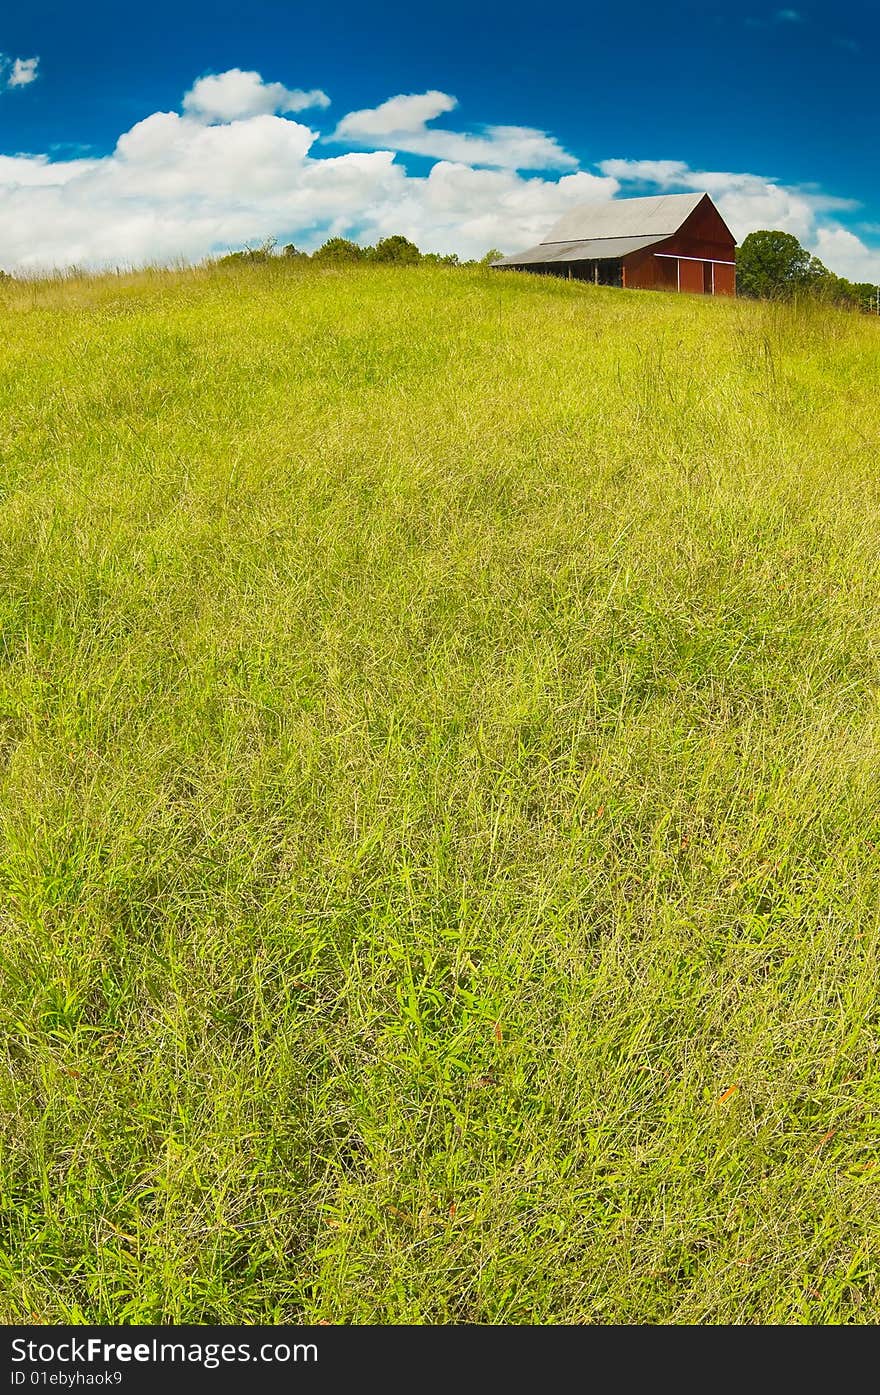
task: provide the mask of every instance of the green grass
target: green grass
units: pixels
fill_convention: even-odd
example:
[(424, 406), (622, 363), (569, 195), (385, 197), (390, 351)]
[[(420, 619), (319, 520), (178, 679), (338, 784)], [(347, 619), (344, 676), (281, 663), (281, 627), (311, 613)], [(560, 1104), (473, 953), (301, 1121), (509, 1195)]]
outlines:
[(376, 270), (336, 273), (282, 266), (10, 286), (0, 292), (0, 1316), (7, 1321), (505, 1323), (875, 1322), (880, 1314), (880, 471), (880, 323), (835, 312), (596, 289), (506, 273)]

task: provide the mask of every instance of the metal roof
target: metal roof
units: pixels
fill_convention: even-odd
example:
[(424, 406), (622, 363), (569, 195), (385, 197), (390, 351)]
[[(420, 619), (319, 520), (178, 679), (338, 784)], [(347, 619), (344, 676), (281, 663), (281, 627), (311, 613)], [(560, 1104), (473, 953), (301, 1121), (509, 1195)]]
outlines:
[(598, 203), (581, 205), (570, 210), (552, 227), (540, 244), (522, 253), (503, 258), (492, 265), (506, 266), (590, 259), (618, 258), (629, 252), (660, 242), (674, 235), (706, 196), (702, 191), (685, 194), (669, 194), (635, 198), (613, 199)]
[(570, 210), (547, 233), (541, 242), (559, 242), (613, 237), (642, 236), (666, 237), (674, 235), (706, 195), (700, 192), (685, 194), (670, 194), (647, 197), (608, 200), (600, 203), (582, 205)]
[(544, 264), (584, 260), (618, 259), (633, 251), (665, 241), (665, 237), (650, 236), (646, 237), (624, 237), (591, 239), (572, 241), (542, 243), (521, 253), (502, 258), (492, 263), (494, 267), (516, 266), (534, 264)]

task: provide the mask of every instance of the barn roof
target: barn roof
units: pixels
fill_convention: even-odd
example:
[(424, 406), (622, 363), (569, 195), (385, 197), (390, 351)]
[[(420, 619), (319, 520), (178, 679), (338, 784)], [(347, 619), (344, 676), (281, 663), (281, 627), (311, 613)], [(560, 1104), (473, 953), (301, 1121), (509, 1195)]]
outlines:
[(612, 237), (542, 243), (524, 252), (492, 262), (492, 266), (518, 265), (585, 260), (617, 259), (629, 253), (665, 240), (663, 236), (637, 237)]
[(506, 257), (494, 262), (494, 267), (588, 259), (618, 258), (629, 252), (652, 245), (674, 235), (707, 195), (703, 191), (685, 194), (669, 194), (646, 197), (608, 200), (601, 203), (587, 204), (571, 209), (551, 228), (542, 242), (525, 252)]
[(706, 195), (701, 192), (684, 194), (670, 194), (645, 197), (607, 200), (601, 203), (581, 205), (570, 210), (552, 227), (543, 239), (541, 243), (632, 236), (662, 238), (674, 235)]

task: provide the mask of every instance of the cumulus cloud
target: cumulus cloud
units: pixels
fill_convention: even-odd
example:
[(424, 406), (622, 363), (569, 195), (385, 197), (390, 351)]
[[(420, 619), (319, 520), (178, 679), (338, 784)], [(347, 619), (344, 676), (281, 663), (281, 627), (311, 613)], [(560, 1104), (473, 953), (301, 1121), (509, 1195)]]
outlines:
[[(47, 155), (0, 156), (0, 198), (5, 198), (10, 190), (27, 188), (40, 185), (51, 186), (61, 185), (77, 177), (99, 162), (89, 161), (82, 159), (64, 162), (50, 161)], [(0, 201), (0, 249), (2, 249), (2, 235), (5, 228), (3, 217), (4, 204)]]
[(38, 75), (39, 57), (33, 57), (25, 59), (19, 58), (11, 59), (0, 53), (0, 90), (25, 87), (35, 81)]
[[(182, 112), (155, 112), (122, 134), (108, 156), (53, 159), (46, 153), (0, 157), (0, 268), (23, 271), (70, 267), (123, 266), (201, 257), (274, 236), (310, 249), (334, 234), (368, 241), (399, 232), (426, 250), (480, 257), (492, 245), (513, 252), (539, 242), (556, 219), (574, 205), (632, 193), (681, 189), (708, 189), (739, 239), (755, 227), (778, 227), (794, 232), (835, 271), (880, 281), (879, 255), (838, 220), (853, 205), (815, 190), (793, 188), (755, 174), (695, 171), (683, 161), (607, 159), (591, 170), (567, 168), (563, 173), (533, 172), (534, 146), (515, 150), (509, 128), (488, 127), (475, 132), (447, 133), (455, 143), (422, 173), (412, 174), (396, 156), (398, 145), (387, 134), (407, 127), (410, 135), (444, 136), (426, 124), (454, 108), (454, 99), (440, 91), (395, 97), (380, 106), (344, 117), (333, 136), (348, 128), (350, 144), (373, 146), (328, 155), (315, 130), (281, 110), (314, 97), (235, 69), (195, 83), (184, 99)], [(543, 132), (528, 135), (560, 150)], [(506, 140), (508, 165), (497, 158)]]
[(437, 127), (428, 127), (427, 123), (454, 110), (458, 104), (455, 97), (438, 90), (419, 94), (397, 95), (375, 108), (353, 111), (341, 119), (333, 135), (332, 140), (374, 149), (381, 148), (467, 164), (522, 170), (574, 169), (578, 162), (545, 132), (530, 127), (489, 125), (478, 133), (453, 131)]
[(552, 180), (536, 177), (524, 178), (512, 171), (483, 169), (449, 161), (438, 161), (424, 179), (406, 178), (401, 202), (373, 208), (367, 224), (370, 239), (401, 231), (425, 250), (454, 250), (465, 256), (479, 256), (492, 246), (512, 251), (539, 242), (551, 224), (567, 210), (581, 203), (611, 199), (620, 188), (616, 180), (580, 171)]
[(425, 176), (411, 177), (390, 151), (352, 151), (333, 156), (314, 157), (315, 132), (297, 120), (268, 113), (209, 123), (189, 108), (183, 113), (154, 113), (121, 136), (112, 155), (96, 159), (48, 160), (45, 155), (0, 157), (0, 266), (21, 270), (71, 266), (126, 265), (204, 255), (272, 235), (313, 245), (332, 235), (355, 235), (367, 240), (400, 231), (425, 249), (481, 256), (491, 244), (514, 248), (535, 241), (565, 209), (585, 200), (611, 197), (620, 187), (614, 178), (581, 171), (555, 179), (522, 176), (513, 170), (481, 169), (450, 161), (437, 161)]
[(263, 114), (292, 113), (315, 107), (326, 108), (329, 104), (329, 97), (321, 90), (306, 91), (287, 88), (279, 82), (265, 82), (258, 72), (236, 68), (199, 78), (185, 95), (183, 101), (184, 112), (200, 120), (211, 122), (225, 122)]
[(868, 247), (852, 232), (838, 225), (821, 227), (817, 229), (814, 247), (816, 254), (829, 268), (853, 281), (880, 284), (880, 251)]
[[(112, 154), (96, 159), (49, 160), (45, 155), (0, 157), (0, 267), (23, 270), (70, 266), (132, 265), (181, 257), (197, 258), (273, 234), (312, 247), (328, 236), (343, 234), (369, 240), (400, 231), (425, 249), (481, 256), (491, 244), (514, 249), (537, 240), (557, 217), (575, 203), (614, 196), (620, 185), (609, 175), (578, 171), (555, 178), (521, 175), (512, 164), (560, 160), (560, 148), (541, 133), (515, 128), (490, 128), (487, 136), (455, 135), (449, 151), (467, 149), (469, 160), (439, 158), (424, 176), (410, 175), (387, 147), (315, 156), (316, 131), (280, 112), (328, 102), (323, 93), (304, 93), (262, 80), (261, 74), (235, 70), (199, 79), (183, 98), (182, 112), (155, 112), (121, 135)], [(443, 93), (397, 98), (370, 113), (357, 113), (364, 138), (384, 137), (391, 125), (409, 126), (412, 131), (456, 103)], [(484, 153), (491, 168), (478, 168)]]

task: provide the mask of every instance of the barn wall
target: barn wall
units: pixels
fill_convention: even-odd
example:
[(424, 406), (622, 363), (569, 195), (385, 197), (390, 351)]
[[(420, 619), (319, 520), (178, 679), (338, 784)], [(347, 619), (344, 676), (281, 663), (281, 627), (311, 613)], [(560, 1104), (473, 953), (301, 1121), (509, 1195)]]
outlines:
[[(624, 283), (627, 288), (655, 290), (680, 291), (700, 294), (704, 293), (703, 261), (679, 259), (672, 256), (657, 256), (652, 249), (628, 255), (624, 260)], [(719, 295), (735, 295), (735, 268), (707, 256), (706, 260), (714, 260), (714, 294)]]
[(654, 289), (653, 274), (650, 264), (651, 259), (642, 252), (636, 252), (630, 254), (623, 259), (623, 275), (625, 288)]
[(732, 241), (727, 243), (716, 242), (680, 233), (663, 243), (662, 251), (685, 257), (689, 257), (700, 260), (727, 261), (735, 261), (735, 245)]
[(715, 295), (735, 295), (735, 267), (717, 264), (714, 268), (715, 280)]
[(720, 215), (710, 201), (704, 200), (687, 220), (677, 234), (665, 242), (659, 250), (679, 257), (680, 290), (695, 293), (704, 294), (702, 261), (714, 261), (714, 294), (735, 295), (735, 266), (723, 263), (735, 263), (736, 246)]
[(679, 287), (682, 292), (704, 293), (704, 283), (703, 278), (704, 274), (702, 261), (689, 260), (681, 259), (679, 263)]
[(628, 254), (624, 261), (625, 284), (628, 288), (673, 290), (677, 289), (676, 266), (675, 261), (661, 259), (654, 256), (651, 248)]
[(735, 243), (714, 206), (705, 199), (690, 216), (676, 235), (663, 244), (663, 251), (706, 260), (735, 261)]

